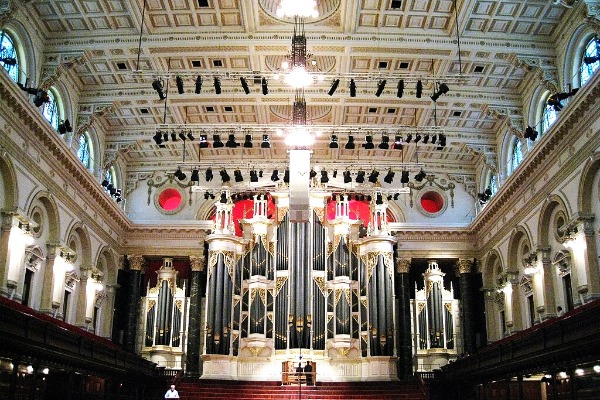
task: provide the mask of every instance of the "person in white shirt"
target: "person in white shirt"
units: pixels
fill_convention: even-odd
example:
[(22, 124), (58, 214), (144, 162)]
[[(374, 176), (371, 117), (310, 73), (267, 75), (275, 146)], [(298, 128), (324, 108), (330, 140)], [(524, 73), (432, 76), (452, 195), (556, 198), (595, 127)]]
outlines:
[(167, 399), (178, 399), (180, 398), (178, 393), (176, 389), (175, 391), (175, 385), (171, 385), (169, 390), (166, 393), (164, 398)]

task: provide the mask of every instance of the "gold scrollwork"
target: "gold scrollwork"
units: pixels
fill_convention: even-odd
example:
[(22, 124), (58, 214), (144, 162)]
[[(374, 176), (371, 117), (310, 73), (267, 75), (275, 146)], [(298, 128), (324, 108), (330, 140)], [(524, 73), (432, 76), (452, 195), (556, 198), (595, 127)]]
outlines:
[(148, 308), (147, 306), (148, 311), (152, 309), (156, 303), (156, 301), (154, 300), (148, 300)]
[(283, 286), (286, 282), (287, 282), (288, 278), (287, 276), (279, 276), (276, 278), (274, 298), (275, 297), (276, 297)]
[(177, 300), (176, 299), (175, 304), (179, 311), (182, 311), (183, 304), (182, 300)]
[(326, 285), (324, 277), (314, 277), (313, 279), (315, 283), (319, 288), (323, 296), (325, 297), (327, 296), (327, 292)]
[(444, 305), (448, 312), (451, 313), (452, 313), (452, 304), (450, 303), (445, 303)]

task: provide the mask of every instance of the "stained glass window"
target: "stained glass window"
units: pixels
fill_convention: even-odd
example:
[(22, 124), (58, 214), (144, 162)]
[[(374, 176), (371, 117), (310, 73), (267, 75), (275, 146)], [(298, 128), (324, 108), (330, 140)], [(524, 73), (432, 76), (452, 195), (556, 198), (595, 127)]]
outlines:
[(18, 82), (19, 80), (19, 64), (16, 50), (12, 39), (5, 31), (0, 31), (1, 44), (0, 59), (5, 60), (0, 62), (0, 63), (9, 74), (9, 75), (13, 81)]
[(498, 190), (498, 184), (496, 176), (497, 175), (491, 174), (490, 182), (489, 183), (489, 187), (492, 193), (492, 196), (496, 194)]
[(58, 131), (59, 120), (60, 118), (58, 110), (57, 102), (57, 98), (53, 90), (48, 90), (48, 95), (49, 101), (45, 103), (42, 107), (42, 114), (54, 129)]
[(87, 169), (91, 169), (91, 159), (90, 148), (89, 137), (87, 133), (85, 133), (80, 136), (79, 141), (79, 148), (77, 154), (78, 157)]
[(587, 65), (584, 60), (587, 57), (599, 57), (599, 45), (595, 37), (593, 39), (589, 41), (585, 48), (585, 51), (583, 55), (581, 64), (580, 69), (580, 85), (582, 86), (587, 82), (600, 66), (600, 61), (596, 61)]
[(521, 163), (523, 160), (522, 144), (520, 140), (516, 139), (513, 145), (510, 162), (509, 163), (510, 168), (509, 173), (512, 174), (517, 168)]

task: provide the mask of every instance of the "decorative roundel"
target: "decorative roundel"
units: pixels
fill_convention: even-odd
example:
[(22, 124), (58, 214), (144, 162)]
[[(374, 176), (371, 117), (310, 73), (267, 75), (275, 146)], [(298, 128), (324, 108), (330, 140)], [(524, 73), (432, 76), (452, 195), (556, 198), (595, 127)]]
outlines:
[(435, 190), (428, 190), (421, 193), (419, 197), (419, 202), (420, 208), (425, 215), (433, 217), (442, 214), (445, 210), (447, 206), (447, 203), (445, 194)]
[(42, 208), (35, 206), (31, 214), (31, 219), (34, 223), (31, 230), (34, 237), (39, 238), (44, 230), (44, 212)]
[[(317, 3), (318, 18), (307, 18), (305, 23), (315, 23), (326, 19), (330, 17), (339, 9), (341, 1), (339, 0), (320, 0), (315, 3)], [(278, 17), (277, 12), (281, 0), (260, 0), (259, 5), (262, 10), (271, 17), (279, 21), (290, 23), (294, 23), (294, 19), (291, 17)]]
[(174, 188), (166, 188), (159, 193), (156, 198), (157, 207), (163, 212), (169, 214), (178, 212), (183, 206), (183, 202), (182, 195), (180, 191)]

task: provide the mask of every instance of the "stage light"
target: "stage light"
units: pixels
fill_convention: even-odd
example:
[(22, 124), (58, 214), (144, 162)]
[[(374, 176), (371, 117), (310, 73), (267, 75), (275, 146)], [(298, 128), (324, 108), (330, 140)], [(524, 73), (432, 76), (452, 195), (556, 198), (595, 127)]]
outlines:
[(270, 148), (271, 146), (268, 134), (263, 134), (263, 136), (261, 144), (261, 148)]
[(390, 184), (392, 183), (395, 175), (395, 173), (390, 169), (384, 178), (384, 182)]
[(382, 135), (382, 141), (378, 146), (379, 149), (389, 149), (389, 136), (387, 135)]
[(174, 130), (171, 133), (171, 141), (176, 142), (177, 140), (177, 135)]
[(212, 181), (213, 177), (213, 172), (211, 168), (208, 168), (205, 172), (205, 180), (208, 182)]
[(421, 168), (420, 172), (415, 175), (415, 177), (414, 177), (417, 182), (422, 182), (425, 177), (427, 176), (425, 172)]
[(181, 140), (186, 141), (187, 139), (185, 134), (183, 131), (179, 133), (178, 136)]
[(423, 138), (423, 143), (426, 144), (428, 143), (430, 136), (429, 134), (425, 134)]
[(228, 140), (226, 141), (225, 146), (229, 148), (234, 148), (239, 147), (240, 144), (236, 142), (234, 134), (229, 134), (228, 136)]
[(331, 96), (335, 93), (340, 82), (340, 79), (334, 79), (332, 83), (331, 87), (328, 92), (328, 95)]
[(420, 134), (416, 134), (414, 140), (415, 143), (418, 143), (421, 139), (422, 138)]
[(356, 85), (354, 79), (351, 79), (349, 87), (350, 95), (350, 97), (356, 97)]
[(349, 136), (348, 137), (348, 141), (345, 145), (345, 149), (355, 149), (354, 137), (351, 135)]
[(220, 172), (221, 179), (223, 183), (226, 183), (230, 181), (230, 177), (226, 170), (224, 169), (223, 168)]
[(310, 172), (309, 173), (309, 178), (311, 178), (311, 179), (315, 177), (316, 177), (317, 174), (315, 170), (311, 168)]
[(365, 139), (366, 141), (367, 142), (363, 144), (363, 147), (366, 149), (374, 149), (373, 138), (371, 135), (367, 135)]
[(399, 193), (395, 193), (393, 196), (393, 200), (397, 201), (399, 198)]
[(449, 92), (449, 90), (448, 86), (444, 83), (443, 83), (439, 85), (437, 92), (434, 93), (431, 97), (431, 98), (435, 103), (441, 95)]
[(337, 176), (337, 172), (339, 171), (335, 170), (334, 170), (332, 174), (333, 178), (336, 178)]
[(393, 146), (393, 148), (398, 150), (402, 150), (403, 147), (402, 142), (402, 136), (400, 135), (396, 135), (395, 138)]
[(203, 81), (201, 76), (197, 76), (195, 83), (195, 94), (200, 94), (201, 92), (202, 87), (202, 83)]
[(321, 174), (320, 182), (322, 183), (326, 183), (329, 182), (328, 174), (327, 171), (323, 170), (320, 172)]
[(195, 138), (192, 133), (191, 131), (192, 130), (188, 131), (187, 135), (186, 135), (188, 140), (192, 141), (196, 139)]
[(338, 139), (337, 135), (331, 135), (331, 140), (329, 146), (329, 148), (339, 148), (338, 141)]
[(537, 138), (538, 134), (539, 133), (530, 126), (528, 126), (525, 131), (524, 137), (531, 140), (531, 141), (535, 141)]
[(218, 77), (214, 77), (213, 82), (214, 87), (216, 95), (220, 95), (222, 92), (220, 80)]
[(412, 139), (412, 134), (408, 133), (410, 134), (407, 134), (406, 139), (406, 143), (410, 143)]
[(245, 140), (243, 144), (243, 147), (246, 148), (252, 148), (253, 146), (252, 140), (252, 136), (250, 134), (246, 134), (245, 136)]
[(248, 95), (250, 93), (250, 89), (249, 89), (247, 81), (244, 77), (240, 77), (240, 81), (243, 89), (246, 95)]
[(157, 79), (153, 81), (152, 86), (159, 96), (160, 101), (161, 100), (164, 100), (166, 97), (163, 90), (163, 85), (161, 80), (159, 79)]
[(268, 82), (266, 78), (264, 77), (262, 77), (261, 82), (262, 93), (263, 95), (267, 95), (269, 93)]
[(59, 133), (64, 134), (68, 132), (72, 132), (73, 129), (70, 123), (69, 119), (65, 119), (65, 120), (60, 123), (59, 122), (58, 129)]
[(364, 183), (365, 176), (365, 172), (363, 170), (359, 170), (361, 171), (358, 171), (357, 176), (355, 179), (356, 183)]
[(213, 135), (213, 148), (219, 148), (224, 147), (224, 145), (220, 138), (220, 135)]
[(279, 180), (280, 179), (278, 175), (278, 170), (274, 170), (272, 173), (271, 177), (271, 181), (275, 182)]
[(402, 98), (403, 97), (404, 87), (404, 80), (400, 79), (397, 86), (397, 96), (398, 98)]
[(444, 134), (440, 134), (439, 137), (438, 149), (440, 149), (446, 146), (446, 136)]
[(379, 174), (379, 172), (375, 170), (373, 170), (370, 174), (368, 178), (369, 182), (373, 183), (377, 183)]
[(438, 135), (434, 134), (431, 139), (431, 144), (435, 144), (437, 140), (437, 136)]
[(349, 171), (344, 171), (343, 174), (343, 179), (344, 183), (350, 183), (352, 180), (351, 176), (351, 172)]
[(386, 83), (386, 79), (384, 79), (379, 81), (377, 86), (377, 90), (375, 94), (378, 97), (380, 97), (384, 90)]
[(194, 168), (191, 173), (190, 181), (193, 182), (199, 182), (199, 170), (196, 168)]
[(220, 203), (224, 203), (223, 204), (227, 203), (227, 196), (225, 192), (222, 192), (220, 196)]
[(241, 171), (239, 169), (235, 169), (237, 170), (234, 170), (234, 178), (235, 182), (242, 182), (244, 180)]
[(158, 133), (157, 131), (153, 137), (157, 145), (161, 145), (163, 140), (162, 139), (162, 133), (159, 131)]
[(400, 182), (404, 184), (409, 183), (409, 171), (402, 171), (401, 177), (401, 181)]
[(180, 181), (183, 181), (186, 177), (186, 175), (179, 167), (175, 172), (174, 174), (176, 178)]
[(383, 197), (381, 193), (377, 193), (376, 198), (375, 204), (376, 203), (378, 205), (382, 205), (383, 203)]
[(289, 175), (289, 171), (287, 168), (284, 173), (284, 175), (283, 179), (284, 183), (289, 183), (290, 176)]
[(255, 183), (259, 181), (258, 177), (257, 172), (256, 170), (251, 170), (250, 173), (250, 182), (254, 182)]
[(422, 97), (422, 93), (423, 87), (421, 80), (418, 80), (416, 86), (416, 98), (420, 98)]
[(207, 140), (207, 135), (203, 134), (201, 134), (200, 137), (199, 147), (202, 148), (208, 148), (209, 146), (209, 144)]
[(176, 78), (176, 83), (177, 89), (179, 94), (183, 94), (185, 92), (184, 89), (182, 77), (178, 76)]

